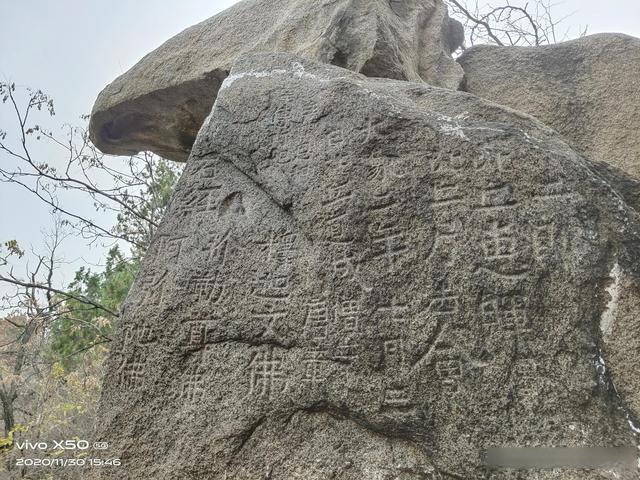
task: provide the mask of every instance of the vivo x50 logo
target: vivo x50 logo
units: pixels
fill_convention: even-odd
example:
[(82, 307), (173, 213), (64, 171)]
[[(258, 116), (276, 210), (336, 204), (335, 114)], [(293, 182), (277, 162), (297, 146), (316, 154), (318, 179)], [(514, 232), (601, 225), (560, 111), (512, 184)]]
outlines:
[(28, 440), (20, 442), (16, 441), (15, 446), (20, 450), (38, 450), (43, 451), (51, 449), (68, 450), (88, 450), (91, 446), (89, 442), (84, 440), (65, 440), (49, 442), (32, 442)]

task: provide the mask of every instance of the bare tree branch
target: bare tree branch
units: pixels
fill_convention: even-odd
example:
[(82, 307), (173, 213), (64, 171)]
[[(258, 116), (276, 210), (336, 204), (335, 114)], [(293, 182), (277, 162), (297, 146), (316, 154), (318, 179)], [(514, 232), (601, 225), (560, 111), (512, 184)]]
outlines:
[[(453, 17), (461, 21), (465, 27), (468, 45), (474, 45), (480, 43), (490, 43), (502, 46), (506, 45), (519, 46), (537, 46), (556, 43), (571, 38), (570, 33), (572, 29), (568, 28), (563, 37), (559, 37), (557, 33), (558, 28), (571, 14), (557, 19), (553, 9), (559, 4), (554, 4), (549, 0), (534, 0), (525, 3), (512, 0), (502, 0), (501, 4), (495, 5), (485, 1), (481, 5), (478, 0), (445, 0), (450, 8)], [(586, 35), (586, 30), (579, 30), (575, 36), (582, 36)]]
[(115, 317), (119, 317), (118, 313), (85, 297), (72, 294), (46, 285), (24, 282), (14, 278), (11, 278), (0, 275), (0, 282), (3, 282), (31, 289), (41, 290), (48, 293), (52, 293), (63, 296), (68, 299), (71, 299), (92, 306), (97, 309), (101, 310)]
[[(85, 239), (121, 240), (131, 244), (134, 248), (143, 250), (148, 244), (148, 239), (157, 228), (165, 208), (156, 196), (161, 194), (154, 187), (156, 179), (153, 173), (162, 159), (146, 153), (125, 159), (106, 159), (91, 142), (85, 129), (65, 125), (66, 136), (60, 139), (51, 132), (39, 125), (27, 125), (34, 110), (44, 110), (54, 115), (53, 103), (49, 97), (40, 91), (26, 90), (28, 99), (24, 102), (19, 102), (14, 85), (0, 82), (0, 94), (2, 101), (10, 106), (15, 120), (18, 146), (12, 147), (7, 141), (7, 132), (0, 131), (0, 154), (5, 153), (11, 162), (0, 162), (0, 181), (16, 185), (32, 194), (55, 212), (63, 214)], [(104, 226), (78, 209), (72, 202), (60, 202), (58, 195), (62, 193), (66, 195), (75, 193), (87, 197), (98, 212), (111, 212), (126, 220), (129, 225), (136, 227), (118, 229)], [(61, 169), (52, 163), (37, 161), (32, 154), (30, 138), (39, 141), (47, 141), (66, 156)], [(177, 176), (181, 168), (171, 165)]]
[(457, 0), (450, 0), (450, 2), (456, 6), (466, 17), (477, 25), (482, 26), (486, 31), (488, 36), (498, 45), (503, 46), (503, 42), (494, 34), (491, 25), (485, 21), (479, 18), (476, 18), (462, 3)]

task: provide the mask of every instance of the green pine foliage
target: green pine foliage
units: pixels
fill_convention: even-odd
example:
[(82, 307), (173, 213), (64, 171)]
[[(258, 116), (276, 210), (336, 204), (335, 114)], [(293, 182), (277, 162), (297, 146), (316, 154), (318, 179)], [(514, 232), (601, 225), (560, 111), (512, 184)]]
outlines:
[[(52, 323), (50, 333), (50, 353), (52, 360), (61, 362), (68, 369), (73, 367), (76, 361), (80, 360), (85, 356), (78, 353), (94, 351), (98, 355), (104, 350), (95, 347), (108, 344), (115, 318), (103, 310), (92, 307), (73, 299), (69, 299), (64, 302), (62, 313)], [(104, 272), (96, 273), (83, 267), (78, 270), (68, 292), (80, 297), (86, 298), (111, 310), (118, 311), (128, 292), (139, 266), (139, 259), (126, 259), (117, 245), (108, 252)]]
[[(131, 210), (123, 210), (118, 216), (114, 230), (130, 240), (131, 255), (127, 257), (118, 245), (111, 248), (107, 254), (104, 271), (97, 273), (83, 266), (78, 270), (67, 291), (77, 297), (87, 299), (114, 312), (118, 312), (127, 295), (155, 231), (151, 223), (142, 221), (140, 217), (149, 218), (155, 226), (160, 222), (181, 173), (181, 168), (172, 162), (157, 158), (151, 162), (147, 162), (138, 174), (143, 181), (144, 186), (133, 198), (140, 202), (137, 210), (142, 216), (135, 216)], [(115, 317), (104, 310), (96, 308), (76, 300), (66, 299), (61, 304), (62, 312), (52, 323), (50, 330), (50, 356), (52, 361), (60, 362), (67, 369), (71, 369), (87, 355), (103, 355), (110, 341)]]

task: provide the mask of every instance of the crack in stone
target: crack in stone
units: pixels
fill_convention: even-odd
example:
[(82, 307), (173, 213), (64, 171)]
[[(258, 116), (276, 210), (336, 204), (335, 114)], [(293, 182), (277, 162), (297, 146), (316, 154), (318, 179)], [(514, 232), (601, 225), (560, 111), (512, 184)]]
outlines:
[(325, 401), (321, 401), (312, 406), (300, 408), (296, 410), (292, 413), (290, 418), (301, 412), (314, 414), (323, 413), (340, 420), (348, 420), (353, 422), (362, 428), (372, 433), (385, 439), (396, 439), (411, 442), (421, 450), (427, 453), (431, 453), (427, 445), (427, 441), (430, 437), (426, 432), (423, 434), (417, 434), (413, 431), (408, 431), (394, 430), (390, 429), (388, 425), (383, 425), (381, 421), (379, 425), (367, 420), (365, 416), (352, 411), (346, 406), (336, 406)]
[(252, 424), (249, 427), (238, 434), (225, 437), (221, 438), (224, 440), (236, 440), (240, 443), (233, 448), (233, 453), (232, 451), (231, 457), (226, 463), (227, 467), (229, 467), (244, 448), (249, 441), (253, 436), (258, 428), (266, 421), (266, 417), (262, 417)]

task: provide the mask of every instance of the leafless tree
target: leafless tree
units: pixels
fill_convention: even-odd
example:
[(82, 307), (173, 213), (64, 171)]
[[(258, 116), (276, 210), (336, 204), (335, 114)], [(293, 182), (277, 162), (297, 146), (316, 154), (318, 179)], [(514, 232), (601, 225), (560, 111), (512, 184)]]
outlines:
[[(14, 240), (0, 245), (0, 284), (11, 287), (0, 298), (0, 405), (5, 437), (0, 436), (0, 459), (5, 461), (0, 466), (0, 472), (15, 470), (15, 457), (21, 453), (13, 448), (15, 439), (23, 435), (34, 441), (64, 438), (90, 432), (97, 402), (101, 364), (105, 348), (97, 355), (87, 355), (90, 349), (110, 342), (110, 324), (108, 319), (117, 317), (118, 313), (89, 298), (56, 288), (56, 278), (62, 261), (59, 250), (64, 241), (73, 233), (70, 227), (58, 217), (52, 231), (43, 233), (45, 248), (44, 254), (31, 250), (23, 273), (16, 271), (15, 260), (27, 257)], [(65, 371), (59, 362), (65, 358), (52, 358), (50, 354), (52, 324), (64, 318), (75, 328), (91, 329), (95, 335), (92, 343), (70, 353), (68, 357), (84, 354), (80, 367), (68, 377), (63, 375)], [(88, 322), (81, 317), (89, 311), (97, 312), (105, 322)]]
[[(59, 221), (56, 226), (56, 232), (70, 229), (90, 242), (127, 243), (133, 255), (138, 259), (143, 255), (162, 217), (174, 184), (180, 174), (181, 167), (148, 153), (125, 158), (103, 156), (90, 141), (86, 128), (64, 125), (64, 135), (60, 138), (33, 120), (37, 115), (49, 117), (55, 115), (53, 100), (40, 90), (16, 88), (15, 84), (0, 83), (0, 106), (9, 107), (14, 124), (10, 132), (0, 130), (0, 182), (10, 184), (28, 192), (43, 203)], [(0, 284), (8, 284), (17, 290), (15, 298), (29, 299), (13, 305), (16, 309), (36, 309), (36, 290), (61, 302), (72, 300), (82, 303), (86, 308), (103, 310), (106, 315), (117, 317), (117, 312), (88, 298), (80, 297), (54, 282), (54, 264), (33, 253), (38, 265), (26, 277), (15, 275), (8, 262), (22, 255), (16, 243), (9, 242), (5, 246), (6, 254), (0, 261)], [(57, 232), (50, 250), (59, 249)], [(27, 312), (27, 317), (40, 319), (42, 315), (34, 316)], [(43, 269), (47, 270), (47, 277), (39, 276)], [(9, 240), (0, 238), (0, 242)]]
[(449, 7), (451, 16), (462, 22), (465, 28), (467, 47), (482, 43), (488, 43), (503, 46), (537, 46), (556, 43), (567, 40), (575, 36), (585, 36), (588, 28), (575, 32), (573, 28), (563, 28), (566, 20), (569, 16), (561, 17), (556, 16), (555, 11), (559, 4), (548, 0), (534, 0), (526, 2), (519, 2), (515, 0), (506, 0), (496, 3), (473, 0), (446, 0)]
[[(55, 115), (53, 101), (40, 90), (21, 89), (12, 84), (0, 83), (0, 107), (8, 107), (13, 124), (0, 131), (0, 182), (22, 189), (35, 197), (47, 207), (56, 219), (53, 231), (45, 235), (45, 254), (32, 249), (25, 253), (15, 241), (0, 237), (0, 376), (0, 399), (5, 439), (12, 435), (18, 423), (15, 418), (33, 415), (30, 425), (42, 425), (42, 409), (50, 393), (42, 394), (44, 384), (52, 380), (41, 372), (52, 372), (53, 364), (46, 352), (52, 326), (56, 324), (58, 339), (68, 325), (72, 332), (77, 328), (91, 330), (91, 342), (80, 342), (83, 348), (69, 352), (69, 356), (89, 353), (90, 349), (109, 342), (110, 322), (119, 315), (118, 307), (108, 306), (95, 298), (84, 295), (81, 289), (61, 285), (58, 274), (61, 263), (60, 248), (65, 239), (78, 233), (90, 243), (128, 244), (131, 254), (138, 259), (143, 255), (161, 219), (181, 168), (154, 155), (145, 153), (127, 158), (104, 157), (92, 144), (85, 128), (66, 125), (60, 137), (35, 120)], [(31, 387), (31, 397), (42, 397), (38, 405), (24, 399)], [(34, 405), (32, 411), (26, 411), (30, 404)], [(34, 376), (42, 381), (30, 381)]]
[[(10, 183), (31, 193), (57, 214), (61, 214), (67, 223), (89, 241), (106, 240), (128, 242), (133, 248), (145, 249), (163, 214), (166, 201), (167, 189), (162, 188), (158, 175), (164, 169), (178, 177), (182, 168), (171, 162), (167, 162), (152, 154), (146, 153), (126, 158), (106, 157), (93, 145), (85, 128), (64, 125), (65, 133), (61, 138), (40, 124), (32, 122), (32, 117), (38, 112), (51, 116), (55, 115), (53, 100), (40, 90), (16, 89), (15, 84), (0, 83), (0, 95), (2, 102), (12, 110), (15, 126), (11, 130), (13, 138), (9, 138), (9, 132), (0, 130), (0, 154), (4, 153), (6, 158), (0, 162), (0, 182)], [(105, 212), (118, 217), (117, 226), (107, 226), (105, 222), (87, 214), (87, 204), (92, 204), (101, 218), (110, 218)], [(56, 161), (41, 161), (42, 155), (48, 156), (54, 148)], [(39, 155), (33, 153), (38, 147), (47, 149), (46, 153)]]
[[(15, 402), (21, 392), (20, 388), (24, 381), (24, 374), (27, 369), (33, 374), (37, 374), (41, 364), (46, 362), (42, 356), (41, 344), (45, 340), (47, 331), (53, 321), (63, 315), (72, 317), (75, 312), (71, 310), (68, 300), (71, 294), (59, 290), (54, 287), (55, 274), (59, 267), (58, 251), (62, 243), (68, 235), (61, 221), (57, 221), (52, 232), (46, 235), (46, 255), (37, 255), (32, 251), (32, 257), (36, 259), (35, 265), (28, 269), (23, 279), (10, 268), (7, 276), (0, 276), (0, 281), (8, 283), (13, 286), (13, 291), (2, 296), (1, 310), (7, 312), (0, 325), (0, 400), (3, 416), (5, 437), (16, 427)], [(9, 256), (22, 256), (23, 252), (14, 244), (5, 244), (0, 257), (0, 265), (9, 266)], [(90, 308), (102, 310), (112, 315), (118, 315), (89, 299), (73, 296), (82, 309)], [(102, 332), (97, 332), (97, 341), (103, 343), (111, 339)], [(90, 328), (97, 328), (94, 324)]]

